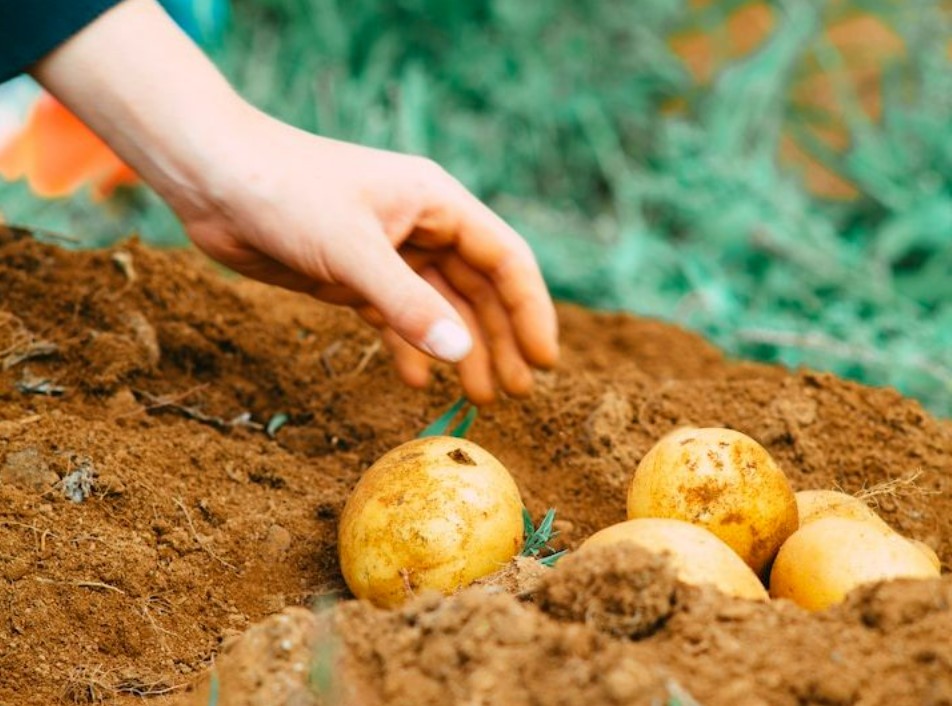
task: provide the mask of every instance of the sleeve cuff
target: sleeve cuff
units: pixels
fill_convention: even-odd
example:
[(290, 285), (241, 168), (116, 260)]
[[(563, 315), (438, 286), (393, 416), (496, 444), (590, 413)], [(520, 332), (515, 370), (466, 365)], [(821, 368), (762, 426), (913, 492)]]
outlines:
[(72, 36), (91, 23), (107, 10), (118, 4), (120, 0), (5, 0), (0, 0), (0, 83), (26, 70)]

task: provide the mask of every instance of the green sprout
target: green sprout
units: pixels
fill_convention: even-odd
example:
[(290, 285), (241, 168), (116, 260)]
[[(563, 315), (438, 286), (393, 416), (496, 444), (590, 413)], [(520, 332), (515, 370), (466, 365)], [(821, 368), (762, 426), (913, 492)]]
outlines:
[(274, 438), (278, 430), (286, 424), (287, 424), (290, 419), (289, 415), (284, 412), (278, 412), (271, 417), (267, 423), (265, 430), (267, 435), (272, 438)]
[(666, 679), (666, 686), (669, 696), (665, 706), (701, 706), (699, 702), (683, 687), (679, 683), (673, 679)]
[[(445, 412), (420, 432), (417, 438), (446, 435), (461, 438), (465, 435), (477, 417), (478, 411), (465, 397), (461, 397)], [(463, 419), (450, 431), (450, 426), (454, 419), (463, 411)]]
[[(535, 526), (528, 510), (523, 507), (523, 518), (525, 541), (520, 556), (537, 558), (542, 565), (552, 567), (568, 550), (555, 551), (548, 543), (559, 533), (552, 528), (556, 513), (555, 509), (551, 508), (546, 512), (538, 527)], [(539, 555), (545, 550), (554, 552), (543, 557)]]

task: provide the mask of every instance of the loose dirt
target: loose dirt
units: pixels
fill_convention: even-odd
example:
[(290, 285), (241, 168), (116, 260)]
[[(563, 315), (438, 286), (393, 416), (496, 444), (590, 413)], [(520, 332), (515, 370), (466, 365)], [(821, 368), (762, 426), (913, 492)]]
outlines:
[[(643, 552), (605, 549), (587, 556), (568, 554), (553, 571), (522, 562), (497, 579), (448, 599), (426, 594), (389, 613), (349, 599), (336, 562), (335, 522), (351, 487), (376, 457), (417, 433), (461, 393), (451, 370), (442, 367), (424, 392), (403, 387), (372, 332), (351, 314), (287, 293), (224, 277), (191, 253), (156, 251), (131, 242), (107, 251), (70, 252), (0, 228), (0, 704), (141, 703), (182, 706), (276, 704), (646, 704), (952, 705), (952, 579), (894, 582), (858, 590), (841, 606), (812, 615), (785, 601), (757, 605), (677, 583), (664, 563)], [(626, 485), (639, 459), (661, 435), (680, 425), (729, 426), (754, 436), (776, 457), (796, 489), (833, 487), (856, 493), (893, 480), (892, 492), (871, 497), (891, 526), (936, 548), (947, 570), (952, 557), (952, 423), (931, 418), (915, 401), (826, 375), (729, 360), (697, 336), (656, 321), (562, 305), (563, 360), (555, 371), (540, 375), (534, 396), (486, 407), (469, 436), (509, 466), (534, 517), (557, 507), (560, 546), (572, 549), (597, 529), (624, 518)]]

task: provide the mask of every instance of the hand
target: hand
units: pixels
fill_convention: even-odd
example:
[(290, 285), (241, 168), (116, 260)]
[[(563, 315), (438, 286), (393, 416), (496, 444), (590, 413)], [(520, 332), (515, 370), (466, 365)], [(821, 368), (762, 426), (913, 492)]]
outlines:
[(394, 356), (399, 374), (411, 386), (425, 385), (433, 357), (457, 363), (465, 393), (476, 404), (492, 401), (498, 388), (514, 396), (527, 393), (532, 383), (531, 368), (552, 366), (557, 358), (557, 335), (554, 308), (528, 245), (510, 228), (432, 161), (356, 146), (311, 135), (267, 117), (246, 104), (154, 0), (124, 0), (36, 64), (33, 75), (102, 138), (173, 207), (194, 242), (212, 257), (246, 276), (307, 293), (321, 300), (355, 307), (367, 321), (378, 327)]
[(228, 161), (213, 165), (216, 199), (181, 209), (182, 220), (192, 240), (214, 259), (249, 277), (309, 294), (321, 300), (355, 307), (366, 320), (380, 329), (403, 380), (414, 387), (426, 385), (433, 357), (456, 362), (466, 396), (477, 405), (493, 400), (497, 387), (512, 395), (525, 395), (532, 386), (531, 368), (553, 366), (557, 356), (555, 312), (533, 256), (525, 241), (441, 168), (428, 160), (315, 137), (256, 113), (244, 120), (232, 119), (234, 148)]

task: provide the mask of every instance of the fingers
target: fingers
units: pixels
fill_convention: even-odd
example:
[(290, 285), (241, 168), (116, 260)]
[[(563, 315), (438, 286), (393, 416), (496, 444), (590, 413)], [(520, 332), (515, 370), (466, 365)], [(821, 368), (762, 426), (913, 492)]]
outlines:
[(460, 313), (471, 331), (480, 332), (475, 337), (473, 347), (469, 355), (456, 365), (464, 391), (468, 399), (478, 405), (491, 403), (496, 397), (496, 386), (493, 371), (493, 361), (481, 323), (473, 308), (443, 276), (441, 272), (433, 268), (428, 268), (420, 274), (446, 297)]
[(522, 354), (529, 363), (541, 367), (552, 367), (558, 359), (558, 336), (555, 310), (534, 256), (525, 241), (506, 223), (455, 180), (444, 174), (434, 177), (430, 200), (416, 228), (420, 235), (413, 240), (423, 247), (445, 247), (451, 245), (465, 262), (492, 282), (506, 311)]
[(336, 251), (332, 267), (335, 280), (359, 293), (373, 309), (377, 310), (390, 328), (410, 344), (434, 357), (450, 362), (459, 362), (469, 354), (473, 346), (472, 336), (463, 320), (451, 304), (404, 261), (381, 230), (368, 227), (363, 237), (352, 240), (353, 246)]
[[(497, 397), (491, 357), (484, 338), (477, 335), (471, 352), (456, 365), (464, 393), (473, 404), (482, 405), (492, 402)], [(394, 357), (394, 365), (398, 374), (404, 382), (412, 387), (423, 388), (429, 381), (432, 358), (411, 345), (392, 329), (384, 325), (381, 335), (383, 341)], [(471, 308), (435, 270), (428, 270), (422, 274), (439, 291), (451, 301), (471, 330), (478, 331), (479, 327), (476, 315)], [(373, 322), (381, 321), (375, 313), (361, 309), (361, 314), (367, 320)]]
[[(472, 402), (483, 404), (493, 401), (497, 387), (512, 396), (523, 396), (531, 391), (533, 380), (530, 366), (523, 357), (518, 345), (506, 310), (490, 282), (459, 258), (450, 256), (439, 263), (422, 271), (420, 275), (448, 300), (460, 314), (470, 330), (475, 333), (473, 351), (457, 366), (465, 392)], [(424, 387), (428, 381), (431, 358), (412, 347), (387, 327), (381, 314), (368, 306), (357, 310), (368, 323), (384, 330), (381, 336), (394, 357), (396, 368), (402, 379), (412, 387)]]
[(411, 345), (402, 338), (392, 329), (384, 328), (381, 333), (382, 340), (393, 356), (394, 360), (394, 366), (400, 378), (408, 385), (415, 388), (424, 388), (429, 382), (432, 358)]
[[(511, 395), (520, 396), (530, 393), (533, 381), (531, 369), (520, 348), (508, 312), (491, 282), (457, 256), (449, 256), (442, 263), (439, 271), (453, 291), (457, 292), (468, 305), (478, 323), (482, 343), (488, 347), (493, 371), (503, 390)], [(453, 302), (459, 308), (460, 304)]]

